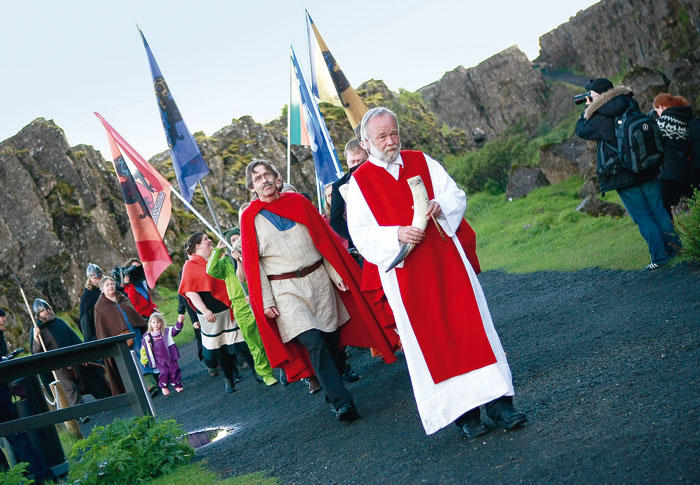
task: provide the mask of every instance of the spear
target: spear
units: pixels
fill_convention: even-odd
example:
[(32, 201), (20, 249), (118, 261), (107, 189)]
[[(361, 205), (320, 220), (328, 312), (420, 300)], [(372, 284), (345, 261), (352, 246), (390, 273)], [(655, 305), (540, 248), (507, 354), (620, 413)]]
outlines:
[[(43, 352), (48, 351), (41, 334), (40, 330), (29, 305), (26, 295), (13, 268), (12, 272), (15, 282), (20, 291), (24, 301), (26, 309), (30, 317), (32, 324), (35, 338), (37, 336)], [(58, 407), (61, 409), (69, 407), (62, 384), (55, 369), (50, 372), (52, 372), (54, 380), (51, 384), (51, 386), (55, 391)], [(71, 434), (80, 439), (84, 438), (76, 420), (71, 420), (64, 423)]]

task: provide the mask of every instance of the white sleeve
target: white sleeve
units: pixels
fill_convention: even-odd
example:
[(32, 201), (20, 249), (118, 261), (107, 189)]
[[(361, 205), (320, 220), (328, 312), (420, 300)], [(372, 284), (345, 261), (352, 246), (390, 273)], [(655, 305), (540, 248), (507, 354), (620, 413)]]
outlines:
[(424, 154), (428, 167), (433, 186), (434, 200), (440, 205), (442, 213), (437, 219), (440, 224), (448, 236), (454, 236), (463, 218), (467, 203), (467, 198), (465, 192), (461, 190), (439, 162)]
[(400, 247), (398, 236), (398, 226), (380, 226), (374, 217), (355, 179), (351, 177), (348, 187), (346, 204), (348, 229), (353, 242), (358, 250), (366, 260), (376, 265), (382, 270), (387, 268), (398, 254)]

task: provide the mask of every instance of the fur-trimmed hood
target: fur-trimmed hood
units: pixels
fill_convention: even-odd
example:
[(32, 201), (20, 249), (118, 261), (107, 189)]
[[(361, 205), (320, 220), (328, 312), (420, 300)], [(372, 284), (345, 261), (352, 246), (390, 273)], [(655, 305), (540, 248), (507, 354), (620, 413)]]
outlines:
[(586, 108), (584, 112), (584, 119), (589, 120), (593, 114), (597, 112), (601, 107), (616, 97), (624, 95), (632, 95), (632, 90), (626, 86), (620, 85), (609, 90), (599, 96), (588, 106)]

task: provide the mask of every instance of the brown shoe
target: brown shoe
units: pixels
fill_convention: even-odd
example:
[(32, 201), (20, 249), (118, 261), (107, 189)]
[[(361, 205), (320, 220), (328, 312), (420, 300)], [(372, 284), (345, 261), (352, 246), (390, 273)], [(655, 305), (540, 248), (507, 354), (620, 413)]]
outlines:
[(311, 376), (308, 380), (308, 388), (309, 394), (314, 394), (320, 391), (321, 390), (321, 386), (316, 376)]

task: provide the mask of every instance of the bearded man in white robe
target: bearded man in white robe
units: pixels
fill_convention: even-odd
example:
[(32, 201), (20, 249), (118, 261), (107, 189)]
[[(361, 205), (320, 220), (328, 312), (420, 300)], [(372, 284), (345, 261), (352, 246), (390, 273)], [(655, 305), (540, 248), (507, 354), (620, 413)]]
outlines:
[[(431, 434), (453, 422), (471, 439), (483, 435), (493, 427), (512, 429), (525, 423), (528, 417), (514, 409), (512, 398), (514, 392), (510, 369), (490, 315), (482, 289), (466, 253), (462, 236), (468, 226), (462, 217), (466, 208), (466, 196), (440, 164), (422, 152), (401, 150), (398, 121), (394, 113), (385, 108), (374, 108), (366, 113), (361, 124), (362, 145), (370, 153), (369, 160), (354, 172), (347, 193), (347, 217), (349, 232), (358, 250), (366, 260), (378, 266), (383, 288), (395, 317), (398, 332), (403, 346), (418, 409), (426, 433)], [(412, 226), (414, 198), (407, 180), (420, 175), (430, 201), (427, 210), (428, 225), (425, 230)], [(388, 270), (404, 244), (414, 245), (414, 249), (395, 267)]]

